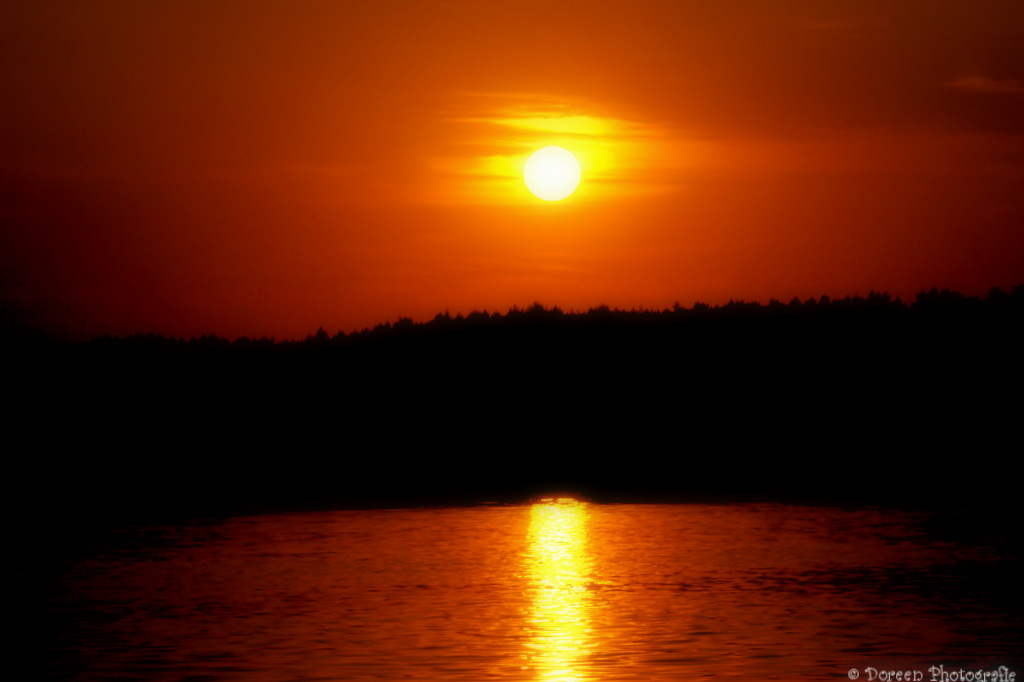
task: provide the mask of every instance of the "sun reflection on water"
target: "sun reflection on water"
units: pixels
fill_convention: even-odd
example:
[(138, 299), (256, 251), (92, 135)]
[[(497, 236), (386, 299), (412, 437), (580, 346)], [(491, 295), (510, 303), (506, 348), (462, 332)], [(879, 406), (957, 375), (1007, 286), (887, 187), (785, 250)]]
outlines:
[(529, 547), (526, 559), (526, 570), (532, 597), (532, 610), (529, 622), (531, 634), (527, 642), (527, 666), (536, 672), (538, 679), (555, 682), (581, 682), (592, 678), (582, 669), (591, 647), (590, 626), (592, 603), (588, 584), (592, 570), (592, 561), (587, 545), (588, 504), (570, 498), (542, 500), (532, 506), (529, 530)]

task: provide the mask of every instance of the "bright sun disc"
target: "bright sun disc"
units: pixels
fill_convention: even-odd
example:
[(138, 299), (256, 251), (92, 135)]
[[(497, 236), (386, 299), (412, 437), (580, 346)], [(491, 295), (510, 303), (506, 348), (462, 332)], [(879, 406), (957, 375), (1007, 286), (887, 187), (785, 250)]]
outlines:
[(572, 153), (560, 147), (550, 146), (538, 150), (531, 155), (524, 168), (524, 180), (529, 190), (538, 198), (548, 201), (556, 201), (566, 198), (575, 191), (580, 181), (581, 175), (580, 165)]

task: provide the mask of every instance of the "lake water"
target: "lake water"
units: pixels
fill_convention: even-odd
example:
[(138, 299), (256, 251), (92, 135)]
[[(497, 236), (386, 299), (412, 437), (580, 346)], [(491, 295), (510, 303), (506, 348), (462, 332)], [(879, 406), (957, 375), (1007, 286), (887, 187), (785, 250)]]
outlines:
[(867, 668), (920, 670), (928, 680), (927, 668), (997, 670), (1001, 664), (1021, 676), (1022, 628), (1017, 566), (999, 537), (958, 537), (926, 512), (764, 505), (603, 505), (568, 501), (505, 506), (309, 512), (255, 516), (136, 528), (63, 562), (47, 580), (33, 608), (35, 672), (54, 679), (219, 680), (698, 680), (710, 677), (752, 680), (847, 679), (851, 667), (868, 680)]

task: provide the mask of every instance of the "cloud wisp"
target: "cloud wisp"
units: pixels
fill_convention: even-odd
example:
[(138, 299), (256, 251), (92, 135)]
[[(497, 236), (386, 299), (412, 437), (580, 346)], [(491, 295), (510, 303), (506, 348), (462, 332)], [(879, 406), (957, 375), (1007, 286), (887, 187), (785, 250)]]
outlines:
[(964, 91), (995, 94), (1024, 94), (1024, 80), (1016, 79), (998, 79), (985, 76), (964, 76), (944, 84), (948, 87)]
[(430, 160), (436, 185), (430, 195), (447, 203), (512, 204), (534, 200), (522, 182), (523, 166), (534, 150), (547, 146), (558, 146), (570, 150), (579, 160), (584, 179), (573, 201), (595, 201), (671, 191), (677, 169), (695, 162), (699, 143), (687, 141), (671, 127), (609, 115), (591, 103), (541, 95), (486, 93), (464, 95), (459, 98), (460, 110), (442, 118), (449, 129), (445, 149)]

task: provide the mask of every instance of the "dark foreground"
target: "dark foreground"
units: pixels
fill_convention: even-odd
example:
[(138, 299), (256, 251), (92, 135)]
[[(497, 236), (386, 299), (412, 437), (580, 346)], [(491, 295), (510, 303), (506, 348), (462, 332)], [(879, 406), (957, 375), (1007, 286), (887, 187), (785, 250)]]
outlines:
[(542, 309), (438, 319), (421, 326), (407, 321), (359, 334), (331, 338), (322, 333), (301, 343), (216, 339), (177, 341), (153, 336), (65, 345), (13, 339), (5, 354), (11, 377), (4, 390), (16, 405), (7, 412), (7, 496), (26, 518), (66, 524), (286, 509), (464, 503), (523, 499), (552, 488), (574, 491), (595, 500), (763, 500), (941, 506), (982, 505), (1016, 510), (1022, 492), (1007, 468), (1007, 456), (1018, 452), (1024, 288), (978, 300), (944, 292), (924, 294), (910, 307), (882, 296), (852, 300), (633, 313), (598, 310), (580, 316)]

